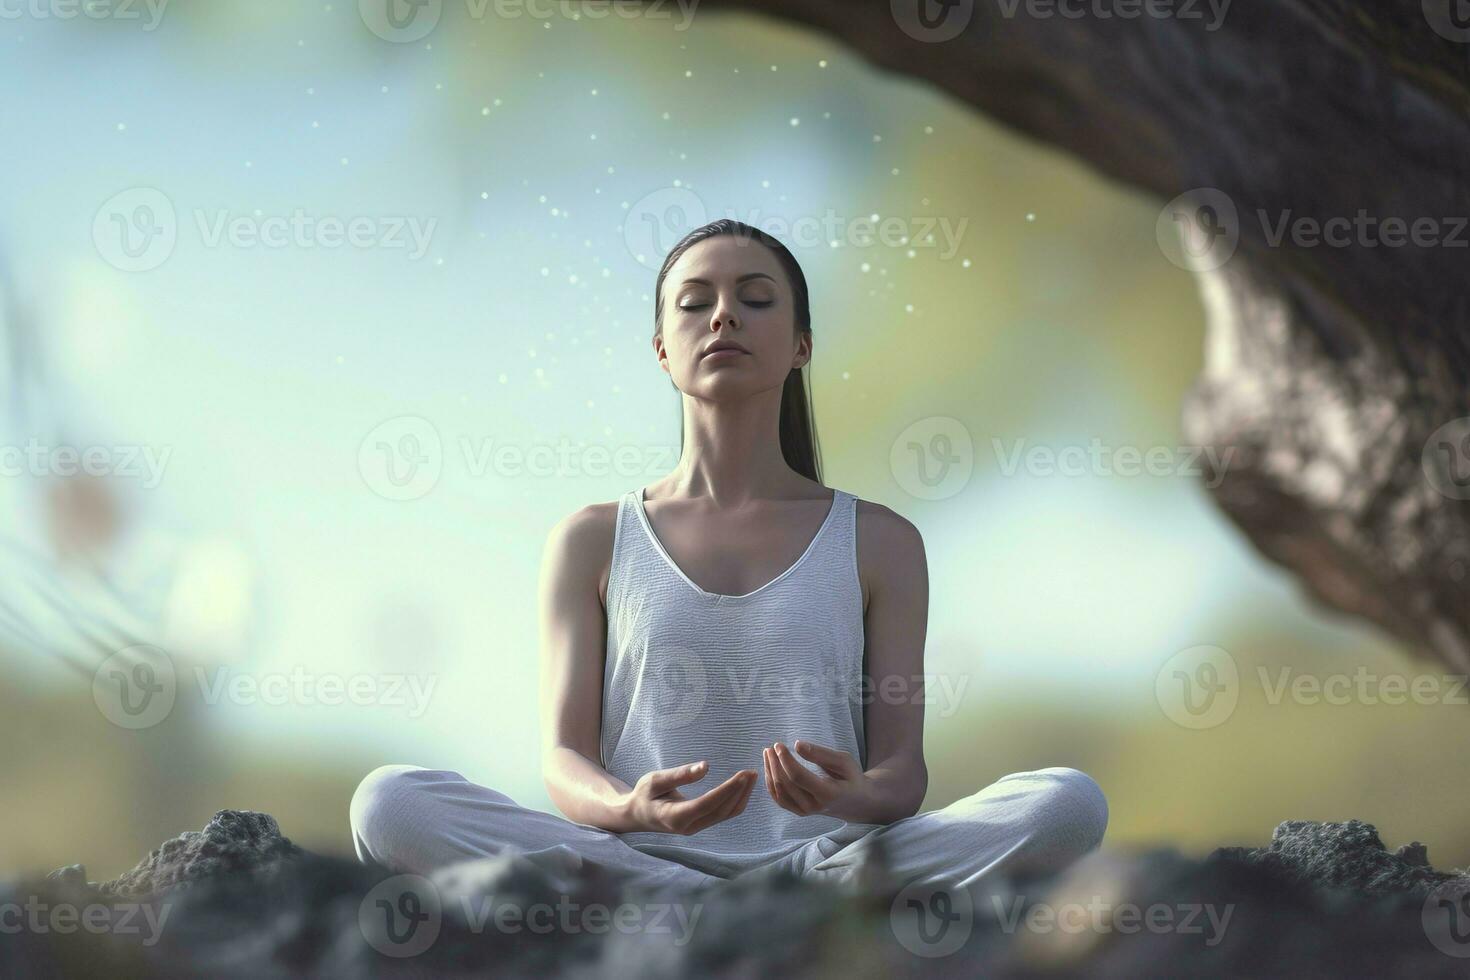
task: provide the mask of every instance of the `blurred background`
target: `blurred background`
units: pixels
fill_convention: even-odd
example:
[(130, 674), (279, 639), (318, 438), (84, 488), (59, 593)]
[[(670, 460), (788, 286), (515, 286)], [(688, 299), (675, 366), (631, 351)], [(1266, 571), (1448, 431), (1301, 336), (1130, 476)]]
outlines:
[[(228, 2), (70, 5), (34, 0), (0, 18), (0, 160), (9, 176), (0, 189), (0, 570), (1, 875), (84, 862), (91, 878), (111, 877), (223, 807), (266, 810), (304, 847), (348, 852), (347, 804), (358, 778), (385, 761), (456, 768), (528, 805), (551, 809), (538, 772), (535, 594), (544, 535), (563, 515), (655, 480), (676, 463), (680, 405), (651, 352), (654, 274), (684, 231), (720, 216), (760, 225), (788, 242), (811, 282), (814, 325), (813, 396), (827, 483), (898, 510), (924, 533), (931, 579), (927, 732), (932, 808), (1017, 770), (1071, 764), (1096, 776), (1112, 802), (1107, 846), (1262, 844), (1281, 819), (1368, 819), (1392, 846), (1421, 839), (1437, 866), (1470, 864), (1470, 764), (1454, 751), (1470, 723), (1464, 686), (1369, 629), (1308, 607), (1288, 577), (1260, 559), (1206, 498), (1210, 471), (1180, 434), (1179, 402), (1200, 366), (1204, 327), (1197, 290), (1158, 238), (1160, 204), (1124, 191), (920, 85), (876, 71), (826, 40), (755, 18), (690, 13), (590, 16), (576, 5)], [(1392, 698), (1390, 677), (1422, 696)]]

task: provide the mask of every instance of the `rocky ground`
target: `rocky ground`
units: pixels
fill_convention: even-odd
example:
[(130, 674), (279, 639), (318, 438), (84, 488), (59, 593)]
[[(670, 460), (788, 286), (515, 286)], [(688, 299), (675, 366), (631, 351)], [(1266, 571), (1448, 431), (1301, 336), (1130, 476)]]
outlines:
[(593, 869), (560, 878), (513, 856), (465, 862), (421, 879), (298, 848), (266, 814), (225, 810), (203, 829), (167, 841), (132, 870), (112, 881), (89, 882), (81, 865), (0, 885), (0, 975), (11, 978), (92, 977), (314, 977), (527, 976), (672, 978), (689, 976), (952, 977), (1462, 977), (1470, 975), (1470, 876), (1431, 868), (1422, 844), (1387, 850), (1371, 825), (1285, 821), (1265, 849), (1222, 848), (1200, 861), (1167, 849), (1136, 851), (1103, 849), (1051, 880), (995, 882), (983, 893), (888, 881), (876, 862), (859, 890), (845, 892), (789, 878), (757, 876), (686, 894), (629, 891)]

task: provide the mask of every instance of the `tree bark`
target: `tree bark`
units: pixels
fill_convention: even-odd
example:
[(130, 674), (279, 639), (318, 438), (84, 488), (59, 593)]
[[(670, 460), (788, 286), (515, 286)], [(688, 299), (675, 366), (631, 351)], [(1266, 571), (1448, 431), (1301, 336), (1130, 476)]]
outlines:
[[(1146, 4), (1080, 2), (1057, 4), (978, 0), (701, 0), (701, 11), (748, 11), (783, 18), (840, 39), (879, 67), (928, 81), (1008, 126), (1074, 154), (1102, 173), (1168, 201), (1203, 188), (1175, 205), (1192, 251), (1178, 256), (1198, 273), (1209, 325), (1205, 370), (1183, 405), (1185, 434), (1230, 461), (1213, 497), (1265, 555), (1293, 571), (1316, 600), (1376, 623), (1424, 656), (1470, 671), (1470, 249), (1470, 22), (1454, 0), (1251, 0), (1212, 10), (1207, 0), (1175, 0), (1173, 17), (1148, 16)], [(1301, 219), (1336, 223), (1332, 240), (1313, 235)], [(913, 14), (920, 2), (942, 20), (924, 25)], [(929, 28), (965, 26), (946, 41)]]

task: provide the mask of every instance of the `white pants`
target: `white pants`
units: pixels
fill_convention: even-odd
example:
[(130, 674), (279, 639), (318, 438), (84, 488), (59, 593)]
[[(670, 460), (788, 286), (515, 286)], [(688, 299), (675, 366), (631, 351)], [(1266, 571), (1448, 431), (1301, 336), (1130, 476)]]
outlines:
[[(911, 816), (874, 829), (840, 831), (808, 841), (758, 871), (784, 870), (850, 885), (867, 851), (878, 840), (888, 872), (901, 883), (923, 880), (972, 887), (997, 871), (1010, 876), (1043, 875), (1058, 870), (1100, 845), (1109, 818), (1104, 793), (1090, 776), (1073, 768), (1054, 767), (1007, 775), (983, 789), (944, 808)], [(577, 872), (590, 865), (652, 887), (695, 886), (721, 880), (704, 872), (630, 847), (616, 834), (518, 805), (502, 793), (471, 782), (457, 772), (390, 764), (372, 771), (358, 787), (351, 802), (350, 817), (357, 856), (395, 871), (422, 874), (452, 863), (514, 851), (557, 876)]]

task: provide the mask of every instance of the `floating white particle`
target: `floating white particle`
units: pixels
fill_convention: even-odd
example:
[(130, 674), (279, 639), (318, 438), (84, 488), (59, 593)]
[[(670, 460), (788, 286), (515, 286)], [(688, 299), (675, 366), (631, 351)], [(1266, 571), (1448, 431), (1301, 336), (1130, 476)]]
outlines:
[(598, 94), (598, 89), (594, 89), (596, 88), (590, 90), (590, 94), (593, 96), (597, 96)]
[(345, 363), (345, 357), (339, 353), (335, 358), (336, 364), (341, 365)]
[(380, 89), (381, 93), (387, 94), (388, 90), (388, 86), (384, 85)]
[(313, 120), (310, 127), (314, 129), (319, 128), (319, 121)]
[(578, 277), (575, 273), (569, 276), (569, 283), (574, 285), (579, 281)]
[(349, 164), (349, 159), (346, 157), (341, 157), (340, 163), (345, 166)]
[(863, 262), (860, 267), (862, 272), (866, 273), (871, 271), (871, 263)]
[(917, 254), (915, 250), (909, 249), (906, 254), (910, 258), (915, 258)]
[(117, 131), (121, 132), (126, 130), (126, 124), (122, 122), (117, 122), (116, 127)]
[(962, 268), (970, 268), (972, 264), (970, 259), (966, 258), (967, 259), (962, 260)]
[(934, 129), (932, 125), (928, 126), (925, 126), (924, 131), (926, 135), (933, 135)]
[(1029, 222), (1034, 222), (1036, 219), (1036, 213), (1028, 213), (1026, 216), (1026, 220)]
[(481, 191), (480, 196), (482, 200), (488, 200), (488, 192)]
[(882, 141), (882, 136), (878, 134), (873, 134), (873, 142), (877, 143)]
[(307, 95), (311, 96), (315, 94), (315, 87), (309, 87), (305, 90)]
[(790, 125), (793, 127), (798, 127), (800, 124), (800, 119), (797, 117), (792, 117), (790, 120)]
[(686, 78), (692, 78), (693, 73), (692, 70), (686, 70), (684, 74)]
[(900, 171), (899, 168), (892, 168), (891, 174), (895, 176), (899, 175)]
[(824, 68), (828, 67), (828, 63), (826, 59), (821, 59), (818, 63), (819, 67)]
[(914, 308), (912, 304), (905, 304), (905, 310), (908, 314), (914, 312)]
[(549, 276), (550, 269), (546, 267), (542, 267), (540, 270), (540, 274), (544, 277)]
[(841, 376), (842, 380), (850, 380), (851, 374), (847, 371), (842, 371)]
[(488, 116), (491, 109), (487, 106), (483, 106), (481, 109), (481, 116)]
[(505, 384), (509, 381), (506, 373), (503, 372), (498, 375), (498, 382), (501, 384)]

